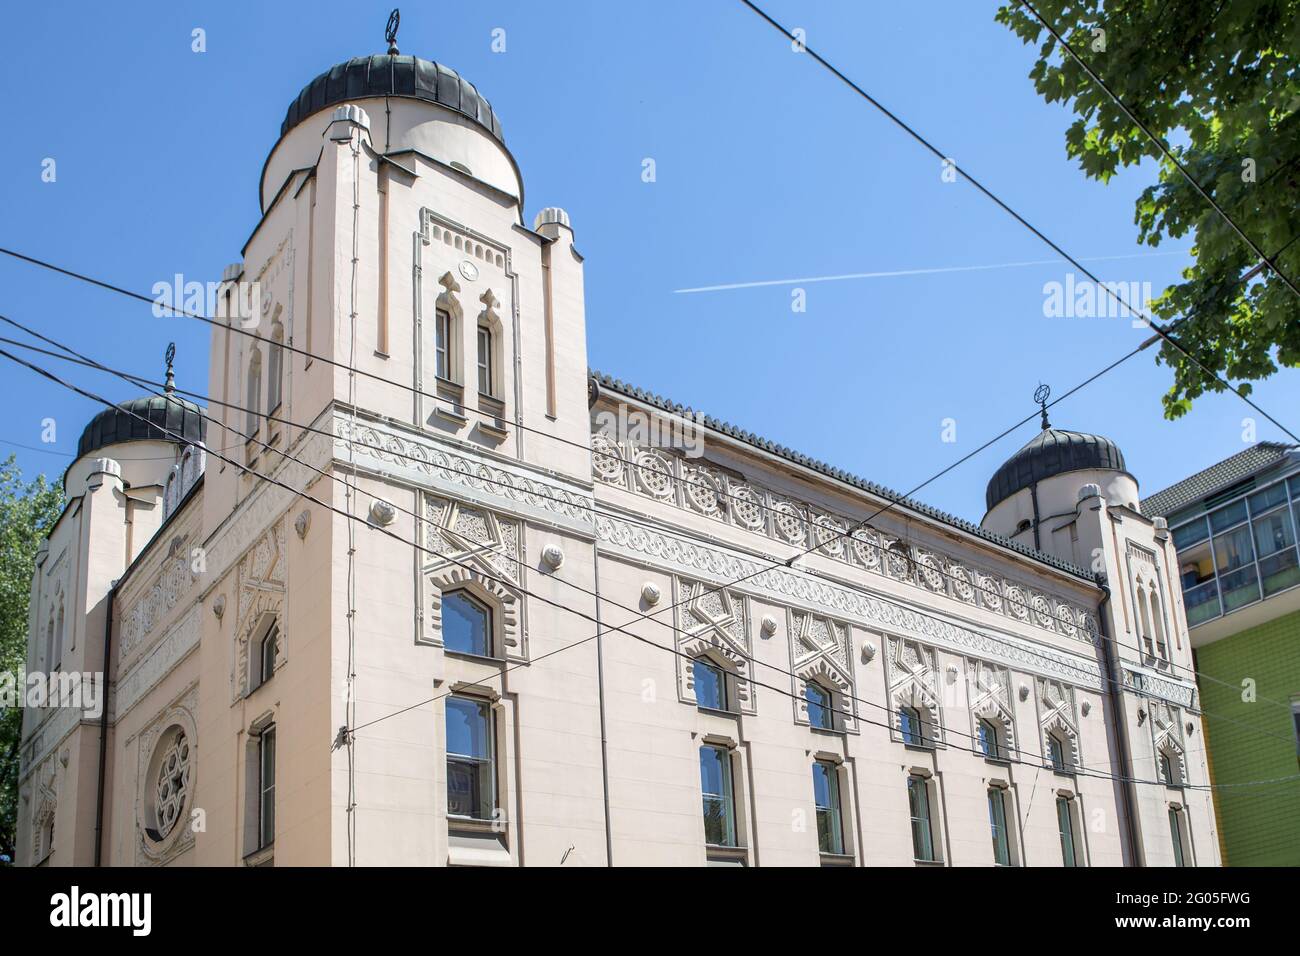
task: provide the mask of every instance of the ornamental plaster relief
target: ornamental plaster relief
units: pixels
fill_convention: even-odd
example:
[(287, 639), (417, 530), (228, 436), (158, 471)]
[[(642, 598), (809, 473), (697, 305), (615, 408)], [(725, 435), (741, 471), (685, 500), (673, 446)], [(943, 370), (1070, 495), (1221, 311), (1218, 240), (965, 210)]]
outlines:
[(849, 620), (869, 630), (907, 635), (958, 654), (970, 654), (1030, 673), (1060, 675), (1079, 685), (1101, 690), (1103, 679), (1097, 660), (1006, 635), (991, 635), (857, 588), (853, 589), (694, 542), (653, 531), (601, 513), (596, 519), (597, 535), (602, 544), (635, 560), (652, 566), (708, 578), (712, 583), (727, 584), (770, 599)]
[(837, 714), (836, 728), (857, 733), (857, 698), (852, 661), (850, 628), (842, 622), (802, 611), (791, 610), (789, 632), (793, 701), (796, 723), (807, 725), (811, 723), (805, 693), (807, 684), (812, 680), (831, 693), (832, 704)]
[(925, 745), (942, 747), (944, 743), (944, 718), (939, 696), (939, 674), (935, 649), (919, 642), (891, 635), (886, 638), (886, 665), (889, 705), (891, 712), (891, 737), (898, 742), (904, 740), (899, 721), (901, 709), (906, 707), (916, 710), (921, 720), (921, 736)]
[(334, 419), (335, 449), (354, 451), (358, 466), (458, 498), (475, 500), (496, 509), (514, 512), (592, 538), (594, 499), (565, 485), (519, 467), (495, 463), (433, 439), (374, 422), (359, 421), (355, 424), (339, 415)]
[(189, 546), (190, 538), (189, 533), (173, 538), (166, 558), (141, 597), (137, 598), (122, 615), (120, 657), (123, 661), (137, 650), (173, 608), (185, 598), (199, 577), (193, 570)]
[(196, 682), (159, 713), (136, 738), (137, 766), (135, 812), (136, 823), (135, 864), (139, 866), (163, 865), (193, 847), (195, 837), (189, 819), (197, 784), (197, 740), (194, 716), (198, 701), (198, 686)]
[(1010, 753), (1017, 749), (1014, 712), (1011, 702), (1011, 677), (1008, 668), (976, 659), (967, 659), (967, 667), (971, 724), (971, 742), (979, 742), (979, 720), (988, 720), (1001, 727), (1003, 738), (1000, 742)]
[(869, 528), (858, 528), (845, 538), (844, 533), (856, 523), (789, 498), (756, 483), (741, 480), (705, 463), (615, 440), (598, 431), (592, 435), (593, 475), (596, 479), (795, 547), (818, 547), (818, 554), (1023, 622), (1053, 633), (1086, 642), (1095, 642), (1098, 633), (1095, 615), (1090, 611), (944, 553), (913, 545)]
[(250, 655), (260, 623), (268, 613), (279, 619), (279, 634), (276, 642), (275, 669), (285, 662), (292, 629), (282, 612), (287, 580), (286, 521), (281, 519), (265, 532), (241, 560), (238, 568), (235, 665), (233, 677), (233, 699), (237, 699), (250, 691)]
[(1049, 735), (1054, 735), (1066, 745), (1066, 767), (1078, 768), (1083, 766), (1078, 725), (1075, 688), (1067, 683), (1041, 677), (1037, 679), (1037, 701), (1040, 733), (1039, 738), (1040, 753), (1044, 763), (1049, 763)]
[(1186, 782), (1188, 778), (1182, 722), (1179, 708), (1164, 701), (1153, 701), (1150, 707), (1152, 743), (1156, 762), (1157, 779), (1160, 779), (1159, 761), (1161, 756), (1167, 757), (1172, 764), (1176, 781)]
[(752, 647), (745, 600), (742, 594), (725, 589), (716, 589), (693, 580), (679, 579), (677, 585), (678, 618), (676, 632), (679, 699), (687, 703), (696, 704), (693, 659), (705, 655), (725, 670), (734, 681), (735, 707), (742, 713), (753, 714), (756, 710), (755, 688), (752, 683)]

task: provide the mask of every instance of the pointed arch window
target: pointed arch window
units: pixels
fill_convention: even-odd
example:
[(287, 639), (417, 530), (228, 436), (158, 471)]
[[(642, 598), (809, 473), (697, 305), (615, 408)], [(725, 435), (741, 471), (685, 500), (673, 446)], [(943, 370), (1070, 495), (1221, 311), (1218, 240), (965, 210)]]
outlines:
[(452, 377), (451, 345), (452, 337), (452, 315), (447, 309), (437, 309), (435, 320), (435, 373), (437, 378), (450, 381)]
[(805, 685), (805, 696), (810, 727), (828, 730), (835, 730), (833, 698), (832, 693), (815, 680), (808, 680)]
[(254, 348), (249, 360), (246, 387), (246, 423), (245, 428), (246, 436), (250, 438), (255, 435), (258, 429), (260, 414), (262, 391), (262, 357), (259, 349)]
[(912, 746), (925, 746), (925, 737), (923, 729), (923, 719), (921, 713), (917, 708), (910, 706), (903, 706), (898, 711), (899, 731), (905, 744)]
[(493, 656), (492, 637), (492, 609), (463, 589), (443, 594), (441, 611), (444, 648), (449, 651), (483, 657)]
[(480, 394), (496, 398), (496, 374), (494, 352), (494, 337), (491, 328), (485, 324), (480, 323), (477, 328), (477, 349), (478, 389)]
[(693, 677), (697, 706), (702, 709), (721, 711), (728, 711), (727, 673), (722, 668), (706, 658), (700, 657), (693, 661)]
[(987, 718), (981, 718), (977, 725), (977, 738), (980, 750), (986, 758), (997, 760), (1004, 759), (1005, 755), (1000, 744), (998, 728), (993, 721)]
[(284, 326), (277, 320), (272, 326), (271, 340), (268, 350), (268, 366), (267, 411), (268, 415), (274, 414), (280, 407), (282, 400), (282, 387), (284, 339)]

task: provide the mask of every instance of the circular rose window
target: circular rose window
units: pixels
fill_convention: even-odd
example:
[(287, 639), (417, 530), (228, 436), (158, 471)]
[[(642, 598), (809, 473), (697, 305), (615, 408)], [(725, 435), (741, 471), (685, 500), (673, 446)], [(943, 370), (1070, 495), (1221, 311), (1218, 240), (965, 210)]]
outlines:
[(191, 769), (191, 742), (184, 729), (173, 724), (160, 736), (151, 759), (146, 784), (144, 823), (146, 834), (153, 842), (162, 842), (172, 833), (184, 813), (190, 789)]

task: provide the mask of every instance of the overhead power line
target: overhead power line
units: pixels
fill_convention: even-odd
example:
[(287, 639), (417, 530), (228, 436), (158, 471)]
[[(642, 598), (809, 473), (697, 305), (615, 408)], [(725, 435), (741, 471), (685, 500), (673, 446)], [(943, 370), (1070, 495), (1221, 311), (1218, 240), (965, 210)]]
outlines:
[(1300, 444), (1300, 437), (1240, 390), (1208, 367), (1171, 335), (1167, 329), (1127, 302), (1113, 286), (1103, 283), (1086, 267), (974, 176), (959, 166), (951, 157), (855, 82), (751, 0), (739, 1), (792, 42), (799, 44), (803, 52), (847, 86), (942, 162), (947, 163), (977, 190), (1072, 265), (1131, 314), (1142, 316), (1161, 339), (1196, 365), (1202, 373), (1236, 395), (1259, 414)]
[[(677, 649), (664, 646), (628, 631), (624, 629), (641, 620), (650, 619), (655, 615), (679, 606), (681, 601), (659, 611), (640, 614), (637, 619), (622, 626), (608, 627), (602, 626), (596, 618), (571, 606), (550, 599), (491, 574), (487, 576), (508, 586), (516, 588), (526, 595), (562, 610), (572, 613), (596, 624), (598, 628), (597, 633), (563, 648), (575, 646), (594, 640), (602, 633), (620, 633), (659, 649), (685, 657), (690, 657)], [(297, 490), (277, 479), (242, 465), (222, 455), (214, 455), (222, 460), (323, 507), (353, 522), (362, 520), (350, 513), (321, 501), (304, 491)], [(65, 381), (47, 370), (0, 350), (0, 356), (26, 367), (70, 390), (104, 404), (109, 407), (115, 407), (110, 401)], [(387, 535), (404, 544), (433, 555), (445, 561), (467, 567), (462, 560), (434, 549), (404, 538), (396, 533), (384, 528), (375, 528)], [(355, 732), (365, 726), (372, 726), (376, 723), (449, 695), (443, 694), (376, 719), (356, 727), (344, 728), (340, 733), (340, 738), (351, 738)], [(1150, 781), (1090, 770), (1076, 766), (1075, 771), (1081, 775), (1103, 777), (1107, 779), (1125, 780), (1137, 783), (1148, 783), (1164, 786), (1164, 781)], [(785, 689), (766, 684), (751, 677), (746, 679), (756, 686), (763, 687), (796, 699), (797, 695)], [(896, 713), (886, 706), (849, 695), (855, 701), (877, 707), (892, 715)], [(855, 719), (888, 729), (893, 729), (893, 724), (879, 724), (860, 715), (855, 715)], [(787, 671), (774, 665), (764, 664), (768, 667), (793, 678), (798, 677), (791, 671)], [(298, 459), (280, 452), (282, 456), (324, 474), (321, 470), (302, 462)], [(1212, 789), (1217, 785), (1196, 785), (1184, 784), (1189, 789)], [(972, 735), (946, 728), (944, 732), (974, 739)], [(181, 441), (185, 441), (184, 437), (170, 432), (165, 427), (162, 431)], [(253, 440), (268, 450), (274, 451), (269, 445), (254, 438)], [(973, 753), (977, 751), (945, 743), (945, 745)], [(126, 410), (128, 414), (145, 421), (143, 417), (132, 411)], [(1043, 754), (1029, 754), (1044, 760)], [(727, 585), (723, 585), (709, 590), (717, 590)], [(1260, 781), (1261, 784), (1279, 781)], [(1139, 692), (1137, 696), (1150, 696)]]

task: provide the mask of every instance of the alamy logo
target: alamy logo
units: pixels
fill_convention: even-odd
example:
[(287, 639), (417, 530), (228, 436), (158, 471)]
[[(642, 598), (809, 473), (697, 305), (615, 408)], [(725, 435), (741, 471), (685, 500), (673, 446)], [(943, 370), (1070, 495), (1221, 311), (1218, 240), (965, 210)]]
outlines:
[(103, 706), (102, 673), (73, 671), (49, 673), (20, 670), (0, 672), (0, 706), (7, 708), (20, 707), (34, 709), (48, 707), (74, 708), (82, 710), (87, 718), (97, 719), (101, 715)]
[[(161, 318), (188, 314), (218, 319), (233, 318), (245, 329), (257, 326), (262, 309), (262, 296), (259, 282), (200, 282), (196, 280), (185, 281), (183, 274), (174, 274), (173, 280), (155, 282), (152, 287), (154, 316)], [(227, 291), (222, 294), (223, 286)]]
[(51, 898), (50, 924), (54, 927), (130, 927), (134, 936), (148, 936), (151, 931), (151, 893), (81, 893), (78, 886), (73, 885), (69, 893), (56, 893)]
[(629, 443), (635, 446), (679, 450), (689, 459), (703, 456), (704, 444), (703, 414), (687, 411), (678, 414), (666, 413), (662, 416), (652, 416), (641, 410), (620, 402), (616, 411), (602, 410), (595, 415), (596, 433), (618, 443)]
[(1073, 273), (1067, 273), (1064, 283), (1052, 280), (1043, 285), (1043, 315), (1049, 318), (1132, 318), (1134, 328), (1145, 327), (1149, 324), (1146, 318), (1153, 296), (1151, 282), (1095, 282), (1086, 279), (1078, 280)]

